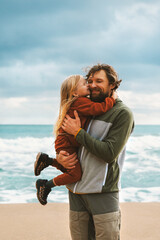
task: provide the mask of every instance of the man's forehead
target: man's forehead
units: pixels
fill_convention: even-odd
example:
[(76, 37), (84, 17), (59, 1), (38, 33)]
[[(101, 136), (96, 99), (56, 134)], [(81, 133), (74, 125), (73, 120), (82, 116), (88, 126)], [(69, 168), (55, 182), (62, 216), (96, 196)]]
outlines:
[(103, 81), (104, 77), (102, 76), (100, 76), (96, 75), (96, 76), (93, 74), (91, 74), (88, 79), (96, 80), (97, 79), (102, 79)]
[(94, 79), (92, 80), (97, 79), (106, 79), (106, 74), (104, 70), (99, 70), (101, 71), (97, 71), (90, 74), (89, 79)]

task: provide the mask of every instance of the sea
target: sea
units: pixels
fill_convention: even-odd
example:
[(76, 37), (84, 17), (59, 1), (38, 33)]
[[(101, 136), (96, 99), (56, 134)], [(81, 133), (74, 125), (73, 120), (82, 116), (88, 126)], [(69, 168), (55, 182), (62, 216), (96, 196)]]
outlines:
[[(0, 125), (0, 204), (13, 203), (30, 203), (37, 202), (35, 183), (39, 177), (34, 176), (34, 162), (38, 152), (42, 152), (47, 153), (50, 157), (55, 157), (53, 130), (53, 125)], [(160, 125), (136, 125), (134, 131), (128, 140), (126, 156), (123, 168), (121, 181), (120, 202), (160, 202)], [(59, 187), (55, 187), (48, 197), (48, 202), (68, 202), (68, 191), (64, 185)], [(51, 179), (61, 173), (53, 167), (49, 167), (43, 171), (40, 178)]]

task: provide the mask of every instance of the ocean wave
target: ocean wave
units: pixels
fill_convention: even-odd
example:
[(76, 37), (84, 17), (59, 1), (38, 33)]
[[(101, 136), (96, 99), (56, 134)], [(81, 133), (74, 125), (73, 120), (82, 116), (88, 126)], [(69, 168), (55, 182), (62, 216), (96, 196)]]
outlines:
[[(10, 139), (0, 138), (0, 183), (1, 187), (0, 198), (0, 203), (14, 203), (37, 202), (35, 184), (37, 177), (35, 177), (33, 171), (35, 158), (38, 152), (44, 152), (53, 157), (55, 156), (54, 143), (54, 137), (48, 137), (39, 138), (35, 137), (17, 137), (19, 138)], [(127, 148), (126, 157), (122, 174), (122, 189), (120, 195), (120, 201), (160, 201), (160, 190), (159, 186), (160, 178), (160, 136), (145, 135), (147, 136), (131, 136), (127, 144)], [(64, 187), (56, 187), (55, 190), (49, 197), (49, 201), (54, 202), (68, 202), (68, 190)], [(51, 179), (57, 175), (60, 172), (51, 166), (42, 172), (41, 178)]]
[[(52, 137), (37, 138), (33, 137), (17, 137), (19, 138), (10, 139), (0, 138), (0, 144), (1, 148), (0, 149), (0, 153), (4, 152), (25, 153), (43, 151), (51, 151), (55, 152), (54, 149), (54, 138)], [(134, 157), (130, 155), (133, 155), (141, 153), (142, 155), (145, 154), (144, 156), (149, 153), (151, 152), (156, 155), (158, 151), (158, 155), (159, 154), (160, 148), (159, 149), (160, 143), (160, 136), (157, 136), (147, 135), (145, 136), (131, 136), (128, 141), (127, 146), (127, 153), (132, 157)]]
[[(142, 188), (137, 188), (134, 187), (130, 188), (125, 188), (121, 189), (120, 194), (120, 202), (159, 202), (160, 200), (160, 187)], [(1, 204), (6, 203), (23, 203), (38, 202), (36, 195), (36, 189), (24, 189), (16, 189), (14, 190), (2, 190), (0, 194), (0, 202)], [(55, 202), (68, 203), (68, 190), (64, 187), (57, 187), (58, 189), (59, 190), (55, 189), (49, 194), (48, 198), (48, 202)]]
[[(29, 190), (23, 189), (16, 189), (14, 190), (2, 190), (0, 193), (0, 204), (11, 203), (24, 203), (37, 202), (39, 203), (36, 196), (36, 189), (27, 189)], [(68, 202), (68, 191), (64, 189), (61, 187), (62, 190), (61, 191), (57, 190), (51, 192), (48, 197), (48, 202), (59, 202), (63, 203)]]
[(160, 200), (160, 187), (141, 188), (130, 187), (132, 188), (123, 188), (120, 192), (120, 202), (159, 202)]
[(127, 150), (128, 152), (136, 154), (137, 153), (142, 153), (155, 150), (155, 151), (160, 149), (160, 136), (147, 135), (145, 136), (133, 136), (129, 138), (127, 145)]
[(54, 150), (54, 139), (51, 137), (38, 138), (30, 137), (23, 137), (25, 138), (17, 137), (19, 138), (12, 139), (8, 139), (0, 138), (0, 144), (1, 148), (0, 149), (0, 153), (6, 152), (19, 153), (23, 153), (23, 154), (27, 153), (31, 153), (42, 151), (42, 152)]

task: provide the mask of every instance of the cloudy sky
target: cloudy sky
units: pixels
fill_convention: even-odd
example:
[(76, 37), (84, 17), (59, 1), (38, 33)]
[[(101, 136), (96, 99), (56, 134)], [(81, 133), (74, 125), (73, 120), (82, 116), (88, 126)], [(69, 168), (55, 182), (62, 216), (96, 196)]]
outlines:
[(160, 24), (160, 0), (147, 0), (114, 0), (110, 1), (102, 0), (81, 0), (81, 1), (69, 0), (0, 0), (0, 92), (0, 124), (53, 124), (57, 117), (59, 105), (59, 92), (62, 81), (70, 74), (85, 74), (84, 68), (98, 62), (112, 65), (123, 80), (120, 88), (118, 92), (120, 97), (133, 111), (135, 118), (136, 124), (160, 124)]

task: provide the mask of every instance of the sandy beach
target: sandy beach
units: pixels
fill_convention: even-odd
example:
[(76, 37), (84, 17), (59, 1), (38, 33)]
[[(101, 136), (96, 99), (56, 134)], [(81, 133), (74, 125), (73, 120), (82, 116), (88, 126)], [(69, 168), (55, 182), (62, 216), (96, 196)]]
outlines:
[[(67, 203), (49, 203), (45, 206), (43, 206), (38, 203), (28, 203), (26, 204), (0, 204), (0, 239), (3, 240), (63, 240), (71, 240), (69, 229), (69, 222), (68, 217), (69, 207)], [(121, 203), (122, 220), (121, 231), (121, 240), (156, 240), (160, 239), (160, 203)]]

